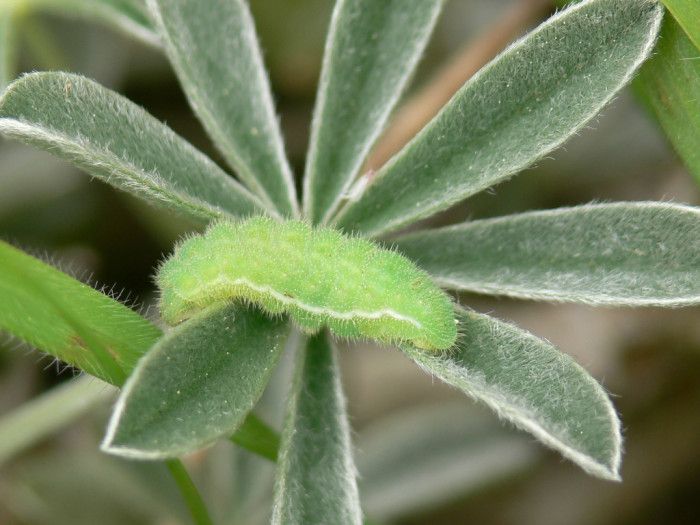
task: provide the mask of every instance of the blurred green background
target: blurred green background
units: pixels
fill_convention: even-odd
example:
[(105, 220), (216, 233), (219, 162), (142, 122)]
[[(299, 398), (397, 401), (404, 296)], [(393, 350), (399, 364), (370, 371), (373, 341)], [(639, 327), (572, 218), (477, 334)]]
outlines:
[[(700, 524), (697, 497), (700, 479), (700, 309), (595, 309), (583, 306), (546, 304), (465, 295), (462, 302), (528, 329), (572, 355), (609, 389), (623, 420), (626, 439), (622, 485), (594, 479), (537, 444), (527, 435), (512, 431), (492, 415), (423, 374), (396, 351), (360, 346), (341, 353), (365, 506), (370, 523), (425, 524)], [(192, 225), (167, 211), (155, 210), (88, 177), (52, 157), (16, 143), (0, 139), (0, 237), (97, 286), (105, 285), (140, 309), (154, 303), (153, 268)], [(0, 523), (9, 525), (118, 524), (186, 524), (189, 518), (163, 465), (114, 460), (96, 450), (110, 406), (106, 403), (47, 441), (0, 465)], [(429, 221), (433, 224), (597, 201), (618, 200), (667, 200), (700, 205), (700, 192), (657, 126), (628, 91), (578, 136), (533, 169)], [(14, 21), (21, 71), (56, 69), (82, 73), (138, 102), (216, 160), (221, 161), (190, 110), (167, 61), (159, 51), (92, 20), (28, 11)], [(326, 28), (332, 7), (331, 0), (251, 0), (285, 135), (287, 150), (297, 173), (301, 173)], [(186, 460), (219, 523), (249, 525), (268, 521), (273, 466), (226, 443)], [(529, 0), (450, 0), (407, 98), (424, 88), (453, 56), (485, 45), (519, 9), (531, 9), (532, 24), (546, 12)], [(72, 378), (74, 374), (10, 338), (0, 339), (0, 414), (5, 414), (42, 392)], [(265, 418), (279, 424), (289, 368), (283, 364), (260, 409)]]

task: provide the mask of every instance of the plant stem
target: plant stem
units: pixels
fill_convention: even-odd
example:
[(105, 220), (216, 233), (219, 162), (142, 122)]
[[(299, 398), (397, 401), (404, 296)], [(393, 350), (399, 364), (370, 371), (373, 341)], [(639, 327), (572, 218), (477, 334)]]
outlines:
[(214, 525), (210, 517), (205, 504), (199, 492), (184, 466), (180, 460), (174, 459), (165, 462), (169, 470), (176, 482), (185, 502), (196, 525)]
[(230, 438), (231, 442), (276, 463), (280, 440), (279, 435), (270, 427), (251, 412), (236, 432)]

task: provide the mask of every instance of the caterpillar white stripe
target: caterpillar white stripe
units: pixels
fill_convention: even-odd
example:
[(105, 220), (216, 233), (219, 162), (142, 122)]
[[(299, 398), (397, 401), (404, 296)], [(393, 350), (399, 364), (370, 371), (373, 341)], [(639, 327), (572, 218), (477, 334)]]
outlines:
[(350, 338), (366, 337), (384, 341), (408, 341), (424, 349), (444, 349), (450, 347), (456, 339), (453, 305), (449, 297), (432, 282), (429, 276), (400, 254), (381, 248), (367, 240), (349, 237), (329, 228), (315, 229), (300, 221), (277, 222), (268, 218), (258, 217), (239, 222), (221, 222), (210, 227), (207, 232), (184, 241), (160, 268), (157, 278), (161, 291), (161, 311), (166, 322), (173, 324), (181, 322), (207, 306), (224, 301), (241, 300), (253, 303), (274, 314), (286, 313), (306, 332), (313, 333), (326, 326), (338, 335)]

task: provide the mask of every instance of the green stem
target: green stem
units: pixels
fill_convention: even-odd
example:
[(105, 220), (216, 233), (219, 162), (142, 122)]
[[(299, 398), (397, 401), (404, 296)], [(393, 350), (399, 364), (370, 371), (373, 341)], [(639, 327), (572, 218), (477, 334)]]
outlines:
[(250, 412), (235, 434), (230, 437), (230, 441), (248, 450), (276, 463), (280, 441), (279, 434), (276, 432), (251, 412)]
[(165, 462), (170, 472), (175, 480), (196, 525), (213, 525), (205, 504), (199, 492), (184, 466), (180, 460), (174, 459)]

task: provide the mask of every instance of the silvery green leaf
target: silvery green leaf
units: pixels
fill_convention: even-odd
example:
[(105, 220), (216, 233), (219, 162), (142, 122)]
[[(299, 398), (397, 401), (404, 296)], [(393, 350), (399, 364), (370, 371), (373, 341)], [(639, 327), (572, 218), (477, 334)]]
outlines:
[(335, 6), (327, 39), (323, 65), (316, 102), (304, 183), (304, 203), (306, 214), (313, 222), (325, 222), (347, 192), (369, 150), (380, 133), (422, 54), (442, 6), (442, 0), (423, 0), (419, 2), (407, 2), (403, 0), (338, 0)]
[(62, 73), (34, 73), (23, 77), (11, 84), (0, 99), (0, 133), (48, 151), (69, 161), (110, 184), (155, 204), (163, 205), (197, 218), (207, 220), (262, 212), (262, 204), (251, 194), (220, 169), (217, 165), (141, 108), (119, 95), (83, 77)]
[(556, 450), (591, 474), (605, 479), (618, 480), (621, 455), (621, 435), (618, 417), (605, 391), (583, 368), (549, 344), (522, 330), (493, 318), (457, 307), (456, 311), (460, 337), (452, 349), (442, 352), (430, 352), (402, 344), (401, 349), (426, 371), (493, 409), (499, 416), (533, 435), (546, 445)]
[(351, 451), (350, 434), (335, 353), (325, 334), (321, 333), (311, 339), (298, 355), (298, 360), (290, 398), (279, 458), (272, 523), (276, 525), (308, 525), (317, 524), (358, 525), (362, 523), (356, 479), (356, 473)]
[(261, 395), (283, 348), (289, 331), (287, 324), (281, 320), (272, 320), (259, 311), (245, 306), (228, 304), (213, 306), (170, 331), (142, 358), (124, 386), (112, 415), (102, 447), (104, 451), (129, 458), (154, 459), (174, 457), (193, 452), (235, 432), (240, 426)]
[(253, 21), (246, 3), (242, 0), (149, 0), (148, 4), (164, 43), (168, 55), (195, 112), (227, 161), (246, 185), (266, 202), (284, 215), (295, 215), (297, 211), (296, 191), (292, 174), (286, 157), (267, 77), (262, 60)]
[(587, 0), (563, 10), (505, 51), (467, 82), (435, 118), (400, 152), (375, 175), (366, 178), (367, 189), (359, 199), (342, 209), (335, 222), (342, 228), (375, 236), (397, 229), (442, 210), (525, 169), (560, 145), (593, 118), (630, 79), (654, 45), (662, 12), (658, 3), (652, 0)]
[(475, 221), (444, 228), (410, 234), (396, 240), (396, 246), (430, 274), (444, 288), (524, 298), (609, 305), (639, 305), (680, 306), (700, 303), (700, 208), (656, 202), (598, 204), (526, 213), (493, 219)]

